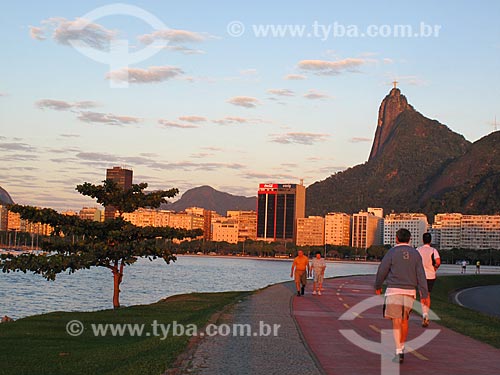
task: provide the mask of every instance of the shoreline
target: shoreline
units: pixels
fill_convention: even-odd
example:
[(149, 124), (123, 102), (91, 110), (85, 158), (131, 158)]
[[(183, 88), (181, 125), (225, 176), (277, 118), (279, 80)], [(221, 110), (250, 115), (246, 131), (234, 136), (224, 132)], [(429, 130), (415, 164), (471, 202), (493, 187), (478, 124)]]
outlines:
[[(244, 256), (222, 255), (211, 255), (205, 254), (201, 255), (195, 254), (173, 254), (177, 257), (189, 257), (212, 258), (235, 259), (243, 259), (269, 261), (282, 261), (293, 262), (293, 257), (288, 258), (276, 257), (270, 257), (248, 256)], [(342, 260), (324, 259), (328, 263), (334, 263), (357, 264), (379, 264), (381, 261), (364, 261)]]

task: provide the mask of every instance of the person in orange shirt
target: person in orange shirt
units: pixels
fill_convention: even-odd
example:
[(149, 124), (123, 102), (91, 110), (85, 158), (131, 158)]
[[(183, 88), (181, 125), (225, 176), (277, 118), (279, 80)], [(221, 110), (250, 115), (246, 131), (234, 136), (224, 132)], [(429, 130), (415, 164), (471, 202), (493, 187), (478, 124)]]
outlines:
[(292, 265), (290, 277), (294, 277), (296, 287), (297, 291), (297, 296), (304, 295), (304, 292), (307, 281), (307, 276), (310, 272), (309, 258), (303, 254), (303, 250), (299, 250), (298, 255), (294, 260)]

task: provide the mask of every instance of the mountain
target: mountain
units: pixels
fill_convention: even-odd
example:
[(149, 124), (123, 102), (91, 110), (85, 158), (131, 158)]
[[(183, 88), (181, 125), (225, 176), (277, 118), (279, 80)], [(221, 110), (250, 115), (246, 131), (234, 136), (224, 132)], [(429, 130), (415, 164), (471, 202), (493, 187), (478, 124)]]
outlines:
[(14, 203), (11, 197), (7, 191), (0, 186), (0, 205), (4, 205), (12, 204)]
[(381, 103), (376, 132), (368, 162), (337, 173), (308, 187), (306, 193), (307, 215), (322, 215), (334, 211), (352, 213), (370, 207), (383, 207), (385, 212), (422, 212), (431, 215), (437, 212), (455, 211), (464, 212), (464, 207), (454, 202), (468, 204), (473, 212), (480, 213), (488, 212), (487, 205), (499, 204), (500, 196), (488, 197), (487, 189), (498, 191), (500, 184), (498, 170), (498, 135), (495, 133), (472, 144), (463, 137), (437, 121), (427, 118), (413, 108), (398, 88), (393, 88)]
[(186, 191), (179, 200), (170, 204), (161, 206), (162, 209), (174, 210), (178, 212), (183, 211), (187, 208), (192, 207), (200, 207), (209, 210), (213, 210), (220, 214), (225, 216), (228, 210), (251, 210), (255, 211), (257, 202), (256, 197), (251, 197), (237, 196), (215, 190), (215, 189), (209, 186), (201, 186)]
[(449, 211), (458, 211), (470, 214), (478, 213), (493, 214), (500, 212), (500, 130), (482, 138), (474, 143), (465, 154), (451, 163), (435, 178), (419, 202), (429, 210), (442, 210), (443, 205)]

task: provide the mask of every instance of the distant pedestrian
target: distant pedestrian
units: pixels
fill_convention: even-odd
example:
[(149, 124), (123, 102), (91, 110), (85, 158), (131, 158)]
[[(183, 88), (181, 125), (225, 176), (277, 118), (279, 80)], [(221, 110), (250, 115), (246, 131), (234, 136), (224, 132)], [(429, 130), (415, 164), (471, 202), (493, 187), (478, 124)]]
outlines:
[(385, 280), (387, 287), (385, 295), (384, 312), (384, 317), (392, 320), (393, 333), (396, 349), (396, 354), (392, 361), (398, 363), (403, 363), (404, 357), (405, 344), (408, 333), (408, 325), (409, 317), (416, 295), (416, 286), (419, 290), (422, 303), (428, 298), (427, 284), (421, 256), (413, 247), (409, 245), (411, 234), (407, 229), (401, 228), (396, 233), (396, 246), (390, 249), (381, 261), (377, 271), (375, 285), (376, 294), (380, 295), (382, 291), (382, 285)]
[(476, 270), (475, 274), (480, 274), (480, 263), (479, 259), (476, 263)]
[(462, 269), (461, 273), (464, 274), (466, 273), (466, 268), (467, 264), (466, 260), (464, 260), (461, 262), (462, 268)]
[(304, 295), (305, 289), (307, 282), (307, 277), (310, 272), (309, 259), (308, 257), (304, 255), (302, 250), (298, 250), (298, 256), (294, 260), (292, 265), (290, 277), (294, 277), (297, 292), (297, 296)]
[(324, 276), (326, 268), (326, 264), (325, 259), (321, 257), (321, 252), (317, 251), (314, 258), (311, 263), (311, 268), (314, 273), (313, 284), (313, 290), (312, 294), (321, 296), (322, 284), (323, 284)]
[(429, 324), (429, 313), (431, 302), (431, 292), (436, 279), (436, 272), (441, 264), (440, 256), (438, 251), (431, 246), (432, 237), (430, 233), (424, 233), (422, 238), (424, 245), (416, 249), (421, 254), (424, 269), (426, 277), (429, 296), (424, 305), (423, 301), (421, 304), (422, 308), (422, 317), (423, 319), (422, 326), (426, 328)]

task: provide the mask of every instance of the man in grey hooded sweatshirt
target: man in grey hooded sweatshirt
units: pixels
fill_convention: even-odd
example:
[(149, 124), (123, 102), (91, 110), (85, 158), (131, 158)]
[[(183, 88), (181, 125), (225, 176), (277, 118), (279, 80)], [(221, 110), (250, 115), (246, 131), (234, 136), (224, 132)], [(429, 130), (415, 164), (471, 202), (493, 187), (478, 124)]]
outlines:
[(396, 348), (396, 355), (393, 360), (395, 362), (403, 363), (404, 359), (404, 346), (408, 333), (408, 325), (409, 315), (412, 309), (414, 301), (416, 297), (416, 286), (419, 290), (422, 303), (426, 301), (428, 297), (427, 283), (421, 257), (417, 250), (409, 245), (411, 234), (407, 229), (401, 228), (396, 233), (396, 245), (388, 251), (380, 263), (376, 276), (375, 286), (376, 294), (381, 294), (383, 281), (386, 281), (387, 287), (385, 295), (384, 312), (384, 317), (392, 320), (393, 332)]

